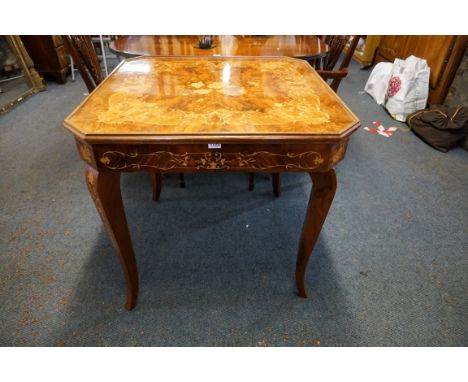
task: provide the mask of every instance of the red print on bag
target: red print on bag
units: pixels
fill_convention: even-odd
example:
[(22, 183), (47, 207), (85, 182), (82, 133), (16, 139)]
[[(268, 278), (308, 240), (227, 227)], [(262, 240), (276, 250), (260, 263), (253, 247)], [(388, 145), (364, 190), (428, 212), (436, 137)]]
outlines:
[(391, 77), (391, 80), (390, 78), (389, 83), (386, 96), (387, 96), (387, 98), (393, 97), (401, 88), (401, 79), (398, 77)]

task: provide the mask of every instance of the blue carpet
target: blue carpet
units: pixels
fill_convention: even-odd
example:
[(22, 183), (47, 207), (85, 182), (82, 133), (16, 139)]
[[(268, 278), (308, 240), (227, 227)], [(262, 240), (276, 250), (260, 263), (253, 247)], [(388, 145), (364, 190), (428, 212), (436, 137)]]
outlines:
[[(309, 299), (296, 297), (294, 270), (298, 240), (311, 186), (306, 174), (285, 174), (282, 179), (282, 197), (274, 199), (268, 175), (257, 175), (255, 192), (248, 192), (246, 174), (187, 174), (185, 190), (178, 187), (177, 175), (165, 175), (160, 203), (152, 203), (150, 177), (145, 174), (123, 174), (122, 189), (140, 273), (140, 298), (134, 312), (124, 310), (124, 283), (120, 267), (84, 183), (83, 170), (72, 135), (62, 127), (62, 121), (83, 98), (86, 90), (80, 78), (63, 86), (48, 82), (48, 90), (32, 97), (0, 119), (0, 159), (2, 166), (0, 189), (0, 345), (7, 346), (457, 346), (468, 346), (468, 153), (459, 147), (445, 154), (433, 150), (408, 131), (399, 130), (389, 139), (359, 130), (351, 138), (346, 158), (337, 168), (338, 190), (306, 275)], [(353, 62), (349, 77), (342, 82), (340, 94), (366, 127), (378, 118), (385, 126), (405, 126), (394, 121), (365, 94), (360, 93), (370, 72), (362, 70)]]

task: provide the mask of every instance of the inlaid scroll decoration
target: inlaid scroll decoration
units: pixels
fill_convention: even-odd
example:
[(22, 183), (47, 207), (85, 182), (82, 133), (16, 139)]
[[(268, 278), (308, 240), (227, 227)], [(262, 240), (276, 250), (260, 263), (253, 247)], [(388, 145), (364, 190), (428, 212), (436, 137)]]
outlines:
[(112, 170), (119, 170), (149, 168), (164, 171), (175, 169), (204, 170), (262, 170), (279, 169), (312, 170), (321, 165), (324, 161), (320, 153), (312, 151), (300, 153), (292, 153), (282, 154), (263, 151), (246, 154), (247, 153), (233, 153), (211, 152), (177, 154), (166, 151), (160, 151), (148, 153), (125, 153), (117, 151), (107, 151), (100, 156), (100, 163), (105, 167)]
[(223, 154), (219, 152), (215, 152), (214, 154), (210, 152), (206, 152), (200, 159), (195, 159), (195, 164), (197, 169), (230, 169), (230, 161), (226, 159), (226, 158)]
[(77, 144), (80, 155), (84, 161), (88, 163), (92, 163), (93, 154), (89, 146), (85, 144), (78, 142), (77, 143)]
[(89, 192), (90, 193), (95, 205), (97, 210), (103, 221), (106, 221), (106, 215), (102, 207), (102, 206), (98, 193), (95, 170), (91, 168), (87, 168), (85, 171), (86, 184), (87, 184)]
[(96, 193), (97, 196), (96, 188), (95, 190), (96, 184), (95, 179), (93, 175), (90, 171), (87, 171), (86, 174), (86, 179), (87, 183), (92, 190), (93, 197)]
[(102, 208), (99, 198), (98, 193), (96, 179), (95, 175), (93, 173), (94, 170), (88, 168), (85, 172), (85, 177), (88, 188), (89, 191), (95, 203), (98, 212), (104, 220), (105, 215)]

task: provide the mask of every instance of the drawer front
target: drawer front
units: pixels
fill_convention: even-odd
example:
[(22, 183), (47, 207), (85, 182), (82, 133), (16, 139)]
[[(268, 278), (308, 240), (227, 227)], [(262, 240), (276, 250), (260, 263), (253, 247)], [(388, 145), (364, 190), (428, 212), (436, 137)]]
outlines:
[(190, 172), (230, 171), (237, 172), (281, 172), (286, 171), (299, 172), (326, 171), (335, 166), (345, 155), (347, 140), (338, 143), (326, 144), (236, 144), (193, 144), (189, 145), (177, 144), (107, 145), (91, 145), (78, 141), (78, 147), (82, 158), (94, 167), (107, 170), (124, 171)]

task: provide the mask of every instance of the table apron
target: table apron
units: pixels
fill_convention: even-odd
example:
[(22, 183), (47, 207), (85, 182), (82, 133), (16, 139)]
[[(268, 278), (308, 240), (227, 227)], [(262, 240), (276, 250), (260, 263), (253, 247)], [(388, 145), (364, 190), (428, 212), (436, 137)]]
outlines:
[(348, 141), (347, 139), (334, 143), (283, 143), (265, 144), (261, 143), (243, 144), (230, 143), (216, 144), (197, 143), (189, 144), (170, 143), (160, 144), (155, 143), (147, 144), (90, 144), (77, 139), (77, 146), (81, 157), (87, 164), (100, 171), (120, 171), (126, 172), (139, 171), (162, 172), (226, 172), (324, 172), (334, 168), (337, 163), (342, 160), (345, 154)]

